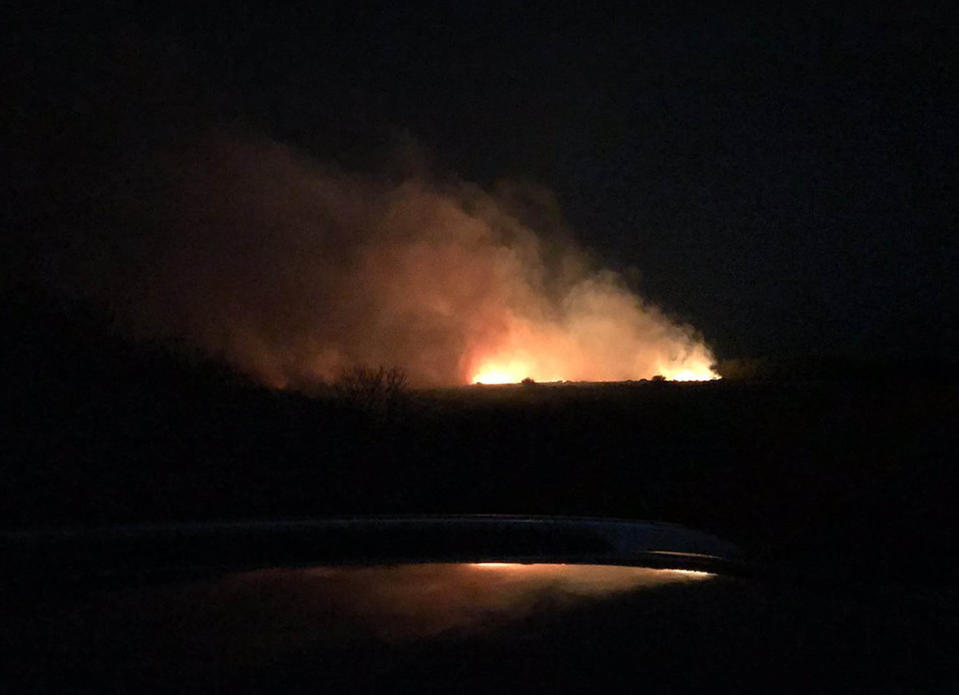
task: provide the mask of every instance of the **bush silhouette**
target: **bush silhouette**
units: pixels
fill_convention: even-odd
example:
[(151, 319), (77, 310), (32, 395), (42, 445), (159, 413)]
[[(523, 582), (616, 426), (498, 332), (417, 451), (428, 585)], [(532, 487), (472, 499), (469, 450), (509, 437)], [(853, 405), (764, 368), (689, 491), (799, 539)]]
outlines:
[(407, 395), (407, 372), (399, 367), (383, 367), (373, 368), (363, 365), (357, 365), (344, 372), (334, 384), (334, 388), (339, 398), (349, 405), (371, 413), (382, 414), (394, 411)]

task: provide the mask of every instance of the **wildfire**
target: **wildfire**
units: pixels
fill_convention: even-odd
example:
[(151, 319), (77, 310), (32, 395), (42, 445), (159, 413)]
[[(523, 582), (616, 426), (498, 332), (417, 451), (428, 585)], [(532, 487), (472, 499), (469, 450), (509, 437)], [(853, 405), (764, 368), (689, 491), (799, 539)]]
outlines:
[[(481, 385), (516, 384), (527, 378), (542, 382), (550, 382), (567, 380), (600, 381), (624, 381), (635, 377), (631, 375), (624, 375), (620, 378), (599, 378), (581, 375), (574, 367), (568, 375), (557, 376), (552, 373), (547, 374), (529, 363), (517, 360), (500, 363), (483, 362), (470, 379), (470, 383)], [(670, 381), (682, 382), (715, 380), (720, 378), (713, 370), (707, 360), (684, 362), (679, 367), (664, 367), (656, 372)], [(647, 378), (652, 375), (637, 378)]]
[(662, 370), (662, 374), (670, 381), (705, 381), (719, 379), (720, 377), (706, 364), (683, 368), (674, 371), (667, 369)]
[(492, 319), (477, 317), (478, 326), (484, 318), (500, 328), (475, 330), (473, 339), (466, 349), (467, 359), (462, 362), (461, 383), (486, 384), (516, 384), (528, 378), (538, 383), (561, 382), (617, 382), (647, 379), (659, 376), (671, 381), (706, 381), (720, 378), (712, 369), (715, 359), (708, 347), (687, 328), (670, 323), (658, 310), (643, 305), (637, 298), (611, 282), (587, 284), (571, 292), (563, 307), (567, 314), (560, 318), (530, 318), (508, 307), (499, 308)]
[[(637, 294), (618, 273), (598, 267), (590, 255), (566, 237), (557, 202), (549, 191), (525, 184), (504, 184), (491, 193), (466, 182), (434, 182), (416, 177), (390, 183), (319, 164), (284, 146), (219, 136), (198, 144), (170, 163), (171, 191), (168, 213), (158, 201), (149, 204), (173, 224), (145, 226), (165, 231), (147, 245), (158, 250), (150, 272), (126, 274), (133, 285), (116, 293), (118, 321), (140, 338), (173, 337), (230, 362), (241, 372), (279, 389), (335, 382), (353, 365), (401, 366), (413, 387), (536, 382), (615, 382), (663, 377), (679, 381), (714, 379), (714, 357), (701, 335)], [(136, 254), (124, 263), (141, 263)]]
[(472, 383), (477, 384), (505, 384), (518, 383), (529, 376), (529, 370), (526, 364), (517, 361), (513, 361), (502, 365), (497, 365), (486, 363), (480, 367), (476, 374), (472, 378)]

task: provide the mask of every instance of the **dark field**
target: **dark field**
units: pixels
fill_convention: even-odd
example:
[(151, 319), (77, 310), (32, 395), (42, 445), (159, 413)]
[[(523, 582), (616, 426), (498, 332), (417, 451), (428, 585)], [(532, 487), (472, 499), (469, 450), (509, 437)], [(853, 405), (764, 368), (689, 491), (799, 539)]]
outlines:
[(803, 374), (801, 364), (774, 379), (730, 379), (707, 383), (634, 383), (464, 387), (437, 391), (407, 391), (394, 400), (345, 398), (331, 391), (315, 397), (260, 388), (215, 362), (184, 358), (158, 346), (131, 345), (101, 330), (91, 318), (51, 305), (16, 306), (6, 307), (20, 325), (6, 349), (8, 413), (3, 460), (2, 524), (5, 528), (149, 521), (373, 514), (495, 513), (593, 515), (672, 521), (707, 530), (737, 542), (762, 561), (865, 580), (934, 570), (943, 577), (956, 550), (954, 492), (958, 488), (954, 462), (959, 428), (955, 380), (944, 374), (914, 375), (896, 371), (833, 370), (824, 376)]
[[(267, 665), (232, 663), (238, 652), (183, 626), (212, 610), (205, 585), (185, 585), (184, 604), (168, 603), (167, 593), (130, 595), (146, 619), (113, 595), (4, 594), (3, 666), (18, 686), (58, 690), (61, 683), (95, 682), (118, 692), (148, 688), (159, 677), (176, 680), (176, 690), (237, 692), (315, 687), (350, 690), (420, 686), (576, 691), (588, 686), (643, 682), (647, 690), (698, 691), (715, 680), (735, 680), (743, 690), (942, 691), (956, 685), (956, 515), (957, 382), (931, 367), (922, 377), (890, 368), (813, 369), (799, 360), (775, 373), (704, 383), (651, 382), (467, 387), (364, 397), (325, 387), (311, 396), (261, 388), (217, 363), (155, 345), (132, 345), (99, 328), (93, 318), (55, 306), (10, 304), (7, 324), (17, 326), (5, 348), (7, 412), (0, 521), (6, 529), (144, 522), (394, 514), (486, 513), (592, 515), (675, 521), (739, 542), (757, 568), (753, 580), (730, 578), (537, 611), (493, 631), (443, 633), (424, 642), (386, 643), (359, 634), (299, 651), (269, 653)], [(253, 588), (247, 609), (231, 608), (208, 623), (246, 646), (265, 645), (258, 620), (273, 620), (262, 600), (286, 606), (287, 594)], [(286, 623), (270, 623), (279, 635), (288, 635)]]

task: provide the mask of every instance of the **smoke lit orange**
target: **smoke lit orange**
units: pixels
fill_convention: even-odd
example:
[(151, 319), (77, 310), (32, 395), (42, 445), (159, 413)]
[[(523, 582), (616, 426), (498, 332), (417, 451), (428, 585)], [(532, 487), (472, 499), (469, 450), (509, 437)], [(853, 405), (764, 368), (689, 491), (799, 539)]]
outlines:
[(148, 269), (126, 275), (135, 286), (114, 294), (117, 313), (141, 336), (176, 336), (232, 363), (270, 385), (288, 386), (334, 380), (354, 365), (403, 367), (412, 386), (559, 381), (623, 381), (663, 376), (678, 380), (715, 378), (712, 354), (694, 329), (674, 321), (630, 290), (617, 274), (595, 268), (577, 246), (555, 238), (559, 206), (548, 191), (534, 186), (500, 185), (493, 194), (468, 183), (445, 184), (414, 178), (398, 183), (339, 172), (274, 143), (251, 143), (222, 135), (180, 155), (167, 174), (173, 195), (146, 208), (171, 207)]

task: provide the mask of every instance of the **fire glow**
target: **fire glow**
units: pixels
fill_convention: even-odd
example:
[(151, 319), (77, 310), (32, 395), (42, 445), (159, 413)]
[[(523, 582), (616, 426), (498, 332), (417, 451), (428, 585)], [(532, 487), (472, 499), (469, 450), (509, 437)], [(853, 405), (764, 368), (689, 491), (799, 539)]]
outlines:
[(437, 182), (421, 175), (398, 181), (344, 172), (275, 143), (250, 141), (220, 134), (172, 156), (162, 191), (173, 192), (169, 198), (143, 201), (143, 211), (165, 211), (161, 225), (150, 219), (136, 228), (162, 230), (155, 239), (109, 249), (129, 271), (121, 275), (132, 286), (103, 288), (114, 313), (139, 338), (169, 337), (224, 358), (240, 370), (280, 389), (334, 382), (355, 365), (401, 367), (414, 387), (535, 382), (642, 380), (659, 375), (672, 380), (713, 380), (713, 355), (700, 335), (636, 294), (617, 273), (598, 268), (568, 236), (552, 193), (531, 184), (499, 183), (490, 192), (465, 182)]
[[(717, 576), (706, 572), (624, 566), (490, 562), (486, 563), (445, 563), (264, 569), (175, 584), (161, 590), (151, 585), (96, 597), (95, 609), (78, 612), (77, 620), (94, 620), (96, 625), (71, 621), (66, 635), (86, 640), (91, 633), (117, 635), (130, 635), (132, 645), (142, 646), (151, 666), (171, 648), (176, 664), (192, 663), (198, 646), (236, 666), (287, 663), (287, 657), (302, 658), (318, 648), (362, 647), (363, 643), (402, 644), (450, 636), (487, 635), (514, 625), (522, 630), (524, 621), (547, 615), (554, 621), (569, 613), (578, 625), (583, 618), (574, 609), (629, 594), (639, 597), (646, 592), (657, 613), (675, 602), (657, 599), (658, 591), (668, 587), (691, 593)], [(598, 613), (598, 626), (603, 624), (603, 613)]]
[[(494, 364), (486, 364), (471, 378), (471, 383), (475, 385), (496, 385), (517, 384), (527, 379), (546, 383), (564, 381), (566, 379), (556, 378), (545, 379), (531, 377), (531, 370), (521, 363), (512, 362), (500, 368)], [(685, 382), (714, 380), (719, 378), (708, 364), (704, 363), (695, 368), (686, 368), (675, 371), (665, 369), (660, 372), (667, 380)]]
[(494, 364), (484, 364), (476, 374), (472, 377), (472, 383), (477, 384), (486, 384), (493, 385), (517, 383), (521, 382), (525, 378), (529, 378), (529, 369), (525, 364), (517, 362), (509, 362), (502, 366), (498, 366)]
[(262, 570), (230, 576), (212, 587), (211, 595), (234, 603), (231, 614), (250, 609), (258, 616), (280, 611), (283, 619), (270, 622), (278, 631), (277, 638), (309, 644), (329, 633), (334, 640), (338, 634), (329, 623), (332, 616), (349, 619), (355, 626), (363, 626), (387, 641), (400, 641), (442, 634), (454, 629), (472, 631), (499, 626), (542, 612), (556, 612), (587, 601), (597, 601), (628, 593), (679, 585), (690, 586), (716, 577), (710, 572), (625, 566), (540, 563), (483, 562), (456, 564), (415, 564), (378, 567), (328, 567)]

